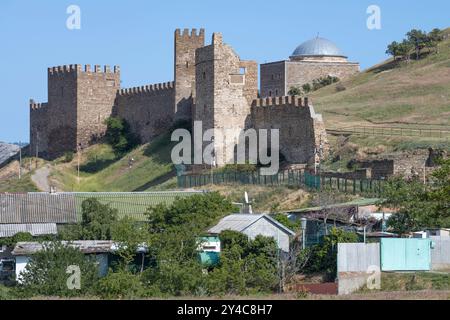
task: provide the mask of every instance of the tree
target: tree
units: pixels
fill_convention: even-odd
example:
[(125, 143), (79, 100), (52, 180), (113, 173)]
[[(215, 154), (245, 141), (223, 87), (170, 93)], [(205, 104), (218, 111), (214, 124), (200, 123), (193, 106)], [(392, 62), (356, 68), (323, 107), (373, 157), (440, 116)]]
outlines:
[(269, 292), (275, 290), (279, 281), (277, 269), (278, 249), (275, 241), (273, 238), (258, 236), (253, 240), (249, 239), (246, 235), (232, 231), (224, 231), (219, 235), (222, 245), (222, 250), (219, 265), (210, 272), (208, 279), (208, 287), (211, 294), (247, 294), (250, 292)]
[(113, 209), (107, 204), (103, 204), (93, 197), (82, 201), (82, 220), (80, 224), (66, 226), (60, 229), (60, 237), (64, 240), (111, 240), (111, 231), (112, 227), (117, 221), (117, 209)]
[(443, 39), (442, 31), (440, 29), (436, 28), (429, 33), (428, 34), (427, 48), (434, 49), (436, 53), (439, 53), (438, 49), (439, 47), (439, 42), (443, 41), (444, 37)]
[[(121, 264), (123, 270), (128, 271), (137, 254), (138, 248), (145, 246), (148, 234), (147, 227), (145, 224), (141, 224), (128, 217), (124, 217), (112, 225), (111, 230), (111, 234), (112, 238), (118, 247), (115, 253), (122, 259)], [(141, 253), (141, 257), (140, 272), (143, 273), (145, 253)]]
[(302, 93), (300, 89), (301, 88), (295, 87), (291, 87), (289, 91), (288, 90), (288, 95), (293, 96), (300, 96)]
[(403, 40), (398, 46), (398, 55), (402, 57), (402, 59), (407, 61), (409, 64), (411, 54), (411, 50), (412, 51), (414, 47), (409, 41), (405, 40)]
[(394, 231), (402, 235), (413, 231), (417, 231), (423, 228), (442, 227), (450, 227), (450, 159), (440, 161), (441, 167), (433, 173), (431, 184), (425, 185), (418, 178), (406, 180), (401, 177), (395, 177), (388, 180), (384, 187), (383, 194), (384, 200), (380, 201), (379, 205), (395, 209), (397, 213), (389, 219), (388, 224)]
[(421, 30), (413, 29), (407, 33), (407, 38), (409, 42), (413, 45), (416, 53), (416, 60), (419, 60), (420, 58), (421, 51), (425, 48), (428, 41), (428, 38), (426, 33)]
[(386, 54), (392, 55), (394, 59), (395, 61), (397, 57), (400, 56), (399, 51), (399, 45), (401, 45), (397, 42), (395, 41), (388, 45), (386, 52)]
[(117, 220), (117, 209), (112, 209), (109, 205), (100, 203), (97, 199), (93, 198), (85, 200), (82, 204), (82, 221), (81, 225), (82, 229), (82, 236), (84, 240), (110, 240), (112, 232), (111, 231), (113, 225)]
[[(31, 260), (27, 265), (21, 275), (21, 282), (19, 285), (19, 292), (25, 296), (34, 296), (38, 295), (51, 296), (59, 296), (72, 297), (92, 293), (98, 277), (98, 270), (96, 266), (95, 261), (85, 256), (79, 249), (57, 242), (51, 242), (43, 244), (43, 249), (34, 254)], [(80, 289), (68, 287), (68, 281), (71, 275), (68, 271), (70, 266), (75, 266), (79, 268), (80, 284)]]
[(139, 137), (132, 132), (129, 123), (123, 119), (114, 117), (111, 117), (107, 119), (106, 118), (105, 122), (107, 126), (106, 135), (105, 134), (106, 140), (112, 147), (117, 157), (122, 156), (126, 152), (130, 150), (140, 143)]
[(348, 232), (344, 230), (336, 228), (332, 228), (329, 234), (324, 237), (323, 243), (316, 246), (312, 248), (312, 252), (309, 261), (311, 262), (308, 268), (310, 272), (321, 272), (325, 271), (328, 279), (332, 281), (336, 278), (337, 272), (337, 247), (338, 243), (354, 243), (358, 242), (358, 236), (356, 233)]

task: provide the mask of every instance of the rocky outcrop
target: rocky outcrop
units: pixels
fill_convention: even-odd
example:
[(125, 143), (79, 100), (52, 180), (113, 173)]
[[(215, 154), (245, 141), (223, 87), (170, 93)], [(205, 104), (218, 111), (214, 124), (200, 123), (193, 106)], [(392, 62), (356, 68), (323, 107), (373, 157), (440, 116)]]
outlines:
[(0, 165), (15, 155), (19, 152), (19, 146), (11, 144), (0, 142)]

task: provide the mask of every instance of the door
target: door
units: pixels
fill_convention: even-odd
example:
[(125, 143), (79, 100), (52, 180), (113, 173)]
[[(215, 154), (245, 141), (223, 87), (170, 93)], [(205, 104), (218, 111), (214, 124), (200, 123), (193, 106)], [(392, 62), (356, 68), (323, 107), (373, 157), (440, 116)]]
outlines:
[(431, 243), (430, 239), (381, 239), (381, 263), (382, 271), (425, 271), (430, 270), (431, 262), (431, 253), (430, 251)]

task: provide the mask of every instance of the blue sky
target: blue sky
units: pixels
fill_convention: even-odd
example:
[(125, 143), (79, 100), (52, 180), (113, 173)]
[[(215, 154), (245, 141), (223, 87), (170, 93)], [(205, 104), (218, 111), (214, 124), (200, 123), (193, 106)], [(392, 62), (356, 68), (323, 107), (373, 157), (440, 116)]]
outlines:
[[(28, 99), (33, 98), (39, 102), (47, 102), (47, 67), (68, 64), (121, 65), (122, 87), (129, 87), (173, 80), (173, 33), (176, 28), (206, 28), (208, 44), (213, 31), (222, 32), (225, 41), (233, 46), (242, 59), (253, 59), (261, 63), (288, 58), (296, 46), (318, 34), (333, 41), (354, 61), (359, 61), (366, 68), (385, 59), (385, 47), (390, 41), (401, 39), (408, 30), (415, 28), (430, 30), (435, 27), (443, 28), (450, 27), (450, 2), (446, 0), (413, 1), (409, 0), (324, 0), (320, 1), (288, 0), (267, 1), (239, 0), (216, 1), (212, 0), (166, 1), (130, 0), (42, 0), (38, 1), (12, 0), (0, 0), (0, 65), (2, 72), (0, 79), (1, 96), (0, 103), (0, 141), (28, 141), (29, 114)], [(374, 4), (381, 8), (382, 30), (370, 30), (366, 27), (367, 7)], [(66, 28), (67, 8), (71, 3), (81, 7), (81, 30), (70, 30)]]

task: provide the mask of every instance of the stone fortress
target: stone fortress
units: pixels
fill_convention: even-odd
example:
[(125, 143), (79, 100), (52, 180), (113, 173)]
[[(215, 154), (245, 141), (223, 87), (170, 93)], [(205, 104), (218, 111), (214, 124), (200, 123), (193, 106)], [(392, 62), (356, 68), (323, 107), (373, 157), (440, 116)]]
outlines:
[[(307, 98), (286, 96), (289, 85), (332, 74), (340, 76), (357, 72), (357, 64), (349, 64), (343, 55), (333, 52), (328, 57), (326, 52), (309, 51), (315, 45), (300, 46), (289, 62), (261, 65), (261, 95), (258, 94), (258, 64), (254, 61), (242, 61), (230, 45), (224, 44), (221, 33), (214, 33), (211, 45), (205, 45), (205, 30), (176, 29), (175, 34), (174, 57), (174, 81), (131, 88), (120, 88), (120, 68), (73, 65), (48, 68), (48, 103), (40, 103), (30, 100), (30, 153), (43, 158), (54, 159), (69, 151), (76, 151), (79, 147), (84, 148), (99, 141), (105, 134), (105, 119), (111, 116), (123, 118), (129, 123), (132, 131), (138, 135), (144, 143), (171, 129), (178, 121), (203, 121), (203, 129), (280, 129), (280, 152), (287, 162), (295, 164), (313, 163), (320, 146), (326, 152), (328, 146), (322, 117), (316, 113)], [(215, 144), (215, 153), (219, 164), (231, 162), (235, 156), (236, 140), (225, 144)], [(292, 65), (283, 70), (282, 65)]]

